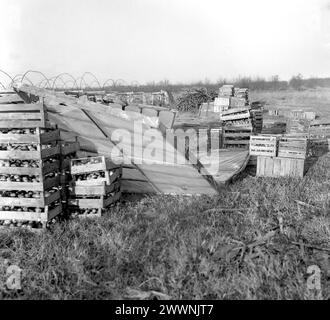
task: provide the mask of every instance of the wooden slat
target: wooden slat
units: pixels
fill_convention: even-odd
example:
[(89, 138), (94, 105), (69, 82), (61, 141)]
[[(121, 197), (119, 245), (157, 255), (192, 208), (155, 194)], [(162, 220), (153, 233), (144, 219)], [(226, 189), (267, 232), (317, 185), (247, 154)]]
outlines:
[(29, 111), (32, 112), (36, 112), (36, 114), (40, 113), (42, 110), (42, 104), (4, 104), (0, 105), (0, 114), (2, 118), (3, 113), (10, 112), (25, 112)]
[(39, 121), (26, 121), (22, 120), (18, 121), (2, 120), (0, 118), (0, 128), (34, 128), (38, 127), (42, 128), (46, 128), (51, 127), (47, 124), (45, 125), (41, 120)]

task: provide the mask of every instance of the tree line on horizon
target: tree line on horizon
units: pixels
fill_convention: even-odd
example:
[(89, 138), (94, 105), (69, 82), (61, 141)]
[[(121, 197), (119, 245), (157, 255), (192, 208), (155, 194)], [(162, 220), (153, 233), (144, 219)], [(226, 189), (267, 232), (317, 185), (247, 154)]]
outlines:
[[(310, 89), (320, 87), (330, 87), (330, 78), (318, 78), (316, 77), (303, 79), (303, 75), (299, 74), (294, 76), (288, 81), (284, 80), (280, 80), (279, 76), (276, 75), (267, 80), (261, 77), (240, 77), (236, 79), (228, 79), (222, 78), (213, 83), (207, 79), (189, 84), (181, 83), (172, 84), (169, 80), (164, 80), (157, 82), (149, 82), (138, 87), (138, 90), (147, 92), (151, 91), (155, 92), (156, 91), (165, 90), (173, 92), (199, 87), (203, 87), (209, 90), (217, 90), (222, 86), (226, 84), (230, 84), (240, 88), (247, 88), (251, 90), (286, 90), (290, 89), (299, 90)], [(132, 91), (136, 91), (136, 88), (131, 87)]]

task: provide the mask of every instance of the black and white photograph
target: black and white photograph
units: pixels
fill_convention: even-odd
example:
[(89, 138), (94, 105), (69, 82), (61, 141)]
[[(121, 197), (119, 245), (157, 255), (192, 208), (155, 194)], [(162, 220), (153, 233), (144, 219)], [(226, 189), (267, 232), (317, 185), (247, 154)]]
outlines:
[(219, 315), (219, 302), (238, 300), (330, 300), (330, 0), (0, 0), (0, 300), (58, 301), (69, 300), (105, 302), (108, 316), (124, 319), (186, 316), (213, 319)]

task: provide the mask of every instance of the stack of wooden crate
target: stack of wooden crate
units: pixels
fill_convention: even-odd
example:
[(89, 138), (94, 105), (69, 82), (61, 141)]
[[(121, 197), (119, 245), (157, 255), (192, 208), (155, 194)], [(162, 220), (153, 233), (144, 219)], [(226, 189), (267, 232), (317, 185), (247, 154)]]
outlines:
[(234, 91), (234, 96), (235, 97), (231, 98), (231, 106), (232, 108), (239, 107), (243, 107), (249, 105), (249, 89), (245, 88), (235, 88)]
[(223, 85), (219, 90), (219, 97), (230, 97), (234, 96), (234, 86), (232, 85)]
[(64, 212), (68, 213), (69, 209), (68, 206), (69, 194), (69, 190), (72, 179), (70, 168), (71, 164), (71, 160), (77, 158), (77, 152), (79, 151), (80, 147), (78, 142), (74, 142), (60, 141), (60, 148), (61, 152), (60, 157), (60, 176), (61, 192), (62, 206)]
[(225, 126), (223, 130), (223, 144), (224, 148), (244, 148), (249, 149), (250, 137), (253, 133), (252, 132), (252, 127), (248, 127), (242, 126), (243, 127), (235, 126)]
[(262, 132), (263, 122), (263, 114), (261, 109), (253, 109), (249, 112), (251, 112), (252, 124), (254, 133), (260, 133)]
[(121, 185), (122, 167), (113, 163), (108, 159), (102, 156), (98, 157), (71, 160), (71, 173), (73, 180), (70, 190), (69, 206), (74, 216), (81, 217), (100, 217), (108, 207), (112, 205), (120, 199), (121, 195)]
[(305, 162), (307, 157), (308, 143), (308, 138), (268, 137), (257, 136), (255, 137), (251, 137), (250, 154), (257, 157), (257, 176), (274, 177), (286, 176), (299, 177), (303, 177), (305, 172)]
[(59, 131), (49, 124), (43, 104), (22, 104), (12, 105), (0, 105), (0, 222), (0, 226), (23, 227), (34, 229), (46, 228), (58, 216), (62, 213), (59, 176), (60, 168), (59, 158), (60, 154), (59, 137)]
[(243, 107), (245, 108), (240, 108), (230, 109), (226, 111), (225, 111), (221, 114), (220, 119), (223, 123), (224, 125), (237, 126), (245, 126), (251, 128), (252, 128), (252, 124), (250, 110), (248, 107)]
[(330, 138), (330, 119), (323, 119), (321, 120), (316, 120), (311, 122), (310, 125), (309, 129), (309, 133), (312, 138)]
[(262, 128), (261, 134), (267, 134), (272, 135), (285, 134), (287, 129), (287, 124), (285, 120), (278, 120), (271, 118), (267, 118), (263, 117)]

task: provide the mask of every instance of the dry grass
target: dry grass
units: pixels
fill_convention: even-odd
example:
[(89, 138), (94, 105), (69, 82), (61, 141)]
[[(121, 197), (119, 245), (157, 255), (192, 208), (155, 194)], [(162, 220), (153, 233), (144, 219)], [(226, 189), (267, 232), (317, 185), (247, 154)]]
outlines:
[[(330, 298), (327, 270), (329, 256), (320, 251), (297, 246), (291, 242), (301, 241), (310, 245), (330, 247), (330, 205), (329, 200), (330, 154), (322, 158), (303, 180), (287, 179), (265, 179), (248, 177), (238, 182), (218, 196), (197, 198), (165, 196), (148, 197), (131, 203), (125, 203), (112, 209), (107, 217), (92, 221), (73, 221), (56, 226), (52, 231), (37, 236), (26, 231), (9, 232), (0, 234), (0, 257), (23, 269), (22, 291), (16, 292), (1, 288), (1, 298), (50, 299), (115, 299), (125, 297), (127, 287), (144, 291), (156, 290), (175, 299), (301, 299), (310, 298), (306, 294), (307, 267), (316, 263), (322, 270), (323, 298)], [(275, 236), (257, 246), (238, 251), (233, 249), (250, 243), (276, 229)], [(5, 280), (5, 265), (1, 259), (1, 281)], [(278, 231), (279, 217), (283, 217), (283, 233)], [(308, 204), (313, 207), (297, 206), (296, 199)], [(220, 211), (224, 208), (237, 208), (236, 211)]]
[(262, 100), (266, 101), (265, 108), (270, 109), (284, 108), (301, 109), (307, 111), (316, 111), (319, 116), (330, 116), (330, 88), (319, 88), (317, 89), (310, 89), (302, 91), (289, 90), (277, 91), (252, 91), (250, 95), (251, 101)]

